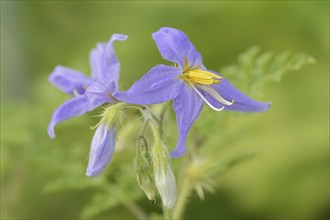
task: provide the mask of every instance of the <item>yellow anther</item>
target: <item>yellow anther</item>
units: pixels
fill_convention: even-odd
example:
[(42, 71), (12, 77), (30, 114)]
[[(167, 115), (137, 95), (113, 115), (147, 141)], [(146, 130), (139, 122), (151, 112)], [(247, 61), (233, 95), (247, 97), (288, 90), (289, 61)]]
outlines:
[(215, 74), (204, 70), (198, 69), (195, 69), (184, 72), (181, 76), (181, 78), (185, 80), (189, 80), (192, 83), (196, 83), (205, 85), (218, 84), (223, 77), (219, 76)]

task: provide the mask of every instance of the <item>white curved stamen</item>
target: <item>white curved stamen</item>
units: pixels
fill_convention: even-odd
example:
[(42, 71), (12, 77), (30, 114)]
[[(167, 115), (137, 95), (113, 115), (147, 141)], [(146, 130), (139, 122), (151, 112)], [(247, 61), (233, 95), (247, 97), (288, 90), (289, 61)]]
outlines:
[(80, 95), (77, 89), (74, 89), (73, 92), (72, 92), (75, 97), (79, 96)]
[(195, 91), (202, 99), (206, 104), (214, 110), (217, 111), (222, 111), (224, 108), (224, 106), (220, 108), (217, 108), (207, 101), (207, 100), (198, 90), (189, 80), (188, 82)]
[(208, 85), (196, 84), (196, 88), (197, 87), (203, 90), (213, 97), (216, 100), (222, 104), (226, 105), (230, 105), (229, 106), (233, 104), (234, 102), (234, 100), (233, 100), (230, 102), (226, 100), (222, 97), (218, 93), (212, 86)]

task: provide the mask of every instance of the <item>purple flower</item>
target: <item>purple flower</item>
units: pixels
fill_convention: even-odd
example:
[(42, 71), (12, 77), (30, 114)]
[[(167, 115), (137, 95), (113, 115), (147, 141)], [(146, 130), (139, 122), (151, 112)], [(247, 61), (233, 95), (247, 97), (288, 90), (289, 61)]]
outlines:
[[(119, 73), (120, 69), (120, 64), (115, 53), (113, 46), (114, 41), (120, 40), (121, 41), (126, 40), (127, 36), (124, 35), (114, 34), (107, 43), (100, 43), (90, 52), (90, 62), (92, 74), (90, 78), (79, 72), (66, 67), (57, 66), (49, 78), (49, 81), (63, 91), (73, 96), (73, 98), (65, 102), (55, 110), (48, 128), (48, 133), (51, 138), (55, 138), (54, 126), (60, 122), (73, 117), (81, 115), (96, 108), (105, 103), (112, 103), (117, 100), (111, 94), (118, 90)], [(91, 145), (89, 160), (86, 175), (91, 176), (97, 176), (104, 170), (111, 160), (116, 140), (116, 128), (110, 124), (101, 123), (96, 130)]]
[(100, 175), (107, 166), (111, 160), (116, 140), (116, 129), (112, 126), (111, 125), (108, 129), (106, 125), (107, 124), (100, 124), (96, 130), (92, 141), (91, 146), (89, 158), (89, 162), (87, 168), (86, 175), (89, 176), (96, 176)]
[(105, 103), (111, 103), (115, 101), (111, 94), (118, 90), (118, 85), (120, 64), (114, 51), (113, 42), (118, 40), (123, 41), (128, 37), (124, 35), (113, 34), (108, 43), (100, 43), (90, 52), (90, 62), (92, 74), (90, 78), (83, 74), (75, 70), (61, 66), (57, 66), (51, 74), (49, 78), (49, 81), (64, 92), (73, 96), (74, 97), (65, 102), (57, 108), (53, 114), (52, 118), (48, 127), (48, 133), (51, 138), (55, 138), (55, 133), (54, 128), (57, 123), (83, 114), (96, 108)]
[(202, 108), (204, 102), (213, 109), (217, 111), (225, 110), (245, 112), (260, 112), (265, 111), (270, 107), (270, 103), (258, 102), (243, 94), (225, 79), (215, 72), (207, 69), (203, 64), (201, 55), (195, 48), (188, 38), (182, 31), (171, 28), (161, 28), (160, 30), (152, 34), (152, 36), (163, 58), (176, 64), (176, 66), (168, 66), (160, 64), (154, 67), (139, 80), (133, 84), (129, 90), (121, 92), (116, 92), (112, 95), (121, 101), (133, 104), (154, 104), (174, 100), (173, 107), (176, 114), (176, 118), (178, 126), (179, 134), (178, 142), (176, 147), (170, 154), (171, 157), (178, 157), (183, 155), (186, 150), (186, 138), (191, 126), (198, 116)]

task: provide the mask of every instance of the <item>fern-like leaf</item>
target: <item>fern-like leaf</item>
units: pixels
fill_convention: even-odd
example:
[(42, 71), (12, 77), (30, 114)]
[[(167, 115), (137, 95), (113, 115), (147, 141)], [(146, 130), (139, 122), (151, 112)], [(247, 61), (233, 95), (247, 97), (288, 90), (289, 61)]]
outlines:
[(255, 46), (249, 49), (244, 53), (239, 56), (237, 64), (226, 67), (221, 70), (221, 73), (227, 78), (236, 86), (246, 93), (251, 94), (249, 95), (260, 97), (262, 94), (262, 90), (265, 82), (269, 81), (273, 81), (277, 82), (280, 81), (283, 75), (291, 71), (297, 71), (301, 69), (304, 65), (315, 63), (315, 59), (311, 56), (301, 53), (293, 53), (286, 51), (277, 54), (271, 51), (261, 52), (260, 48)]

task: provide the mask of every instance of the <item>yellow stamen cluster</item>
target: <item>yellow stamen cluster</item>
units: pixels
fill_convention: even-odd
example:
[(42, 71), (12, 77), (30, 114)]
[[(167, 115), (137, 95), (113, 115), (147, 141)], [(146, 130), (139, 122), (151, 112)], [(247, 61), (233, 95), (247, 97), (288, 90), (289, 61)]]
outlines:
[(198, 69), (192, 69), (194, 70), (189, 70), (184, 72), (180, 77), (181, 78), (185, 80), (189, 80), (190, 82), (194, 84), (195, 83), (206, 85), (216, 84), (220, 83), (220, 80), (224, 77), (219, 76), (215, 74), (204, 70)]
[(213, 109), (216, 111), (221, 111), (226, 107), (224, 106), (216, 107), (210, 103), (203, 93), (202, 94), (200, 90), (202, 90), (212, 97), (221, 104), (224, 105), (229, 106), (233, 104), (235, 100), (229, 101), (228, 101), (221, 96), (211, 85), (214, 84), (219, 84), (221, 81), (222, 77), (214, 73), (204, 70), (200, 69), (200, 65), (189, 66), (188, 59), (184, 58), (184, 66), (183, 73), (178, 77), (181, 79), (197, 93), (203, 101)]
[(199, 70), (200, 65), (196, 66), (193, 68), (190, 66), (189, 65), (188, 61), (185, 57), (184, 60), (184, 70), (180, 78), (186, 81), (187, 82), (194, 84), (196, 83), (205, 85), (218, 84), (220, 83), (220, 80), (224, 77), (219, 76), (216, 74), (200, 69)]

